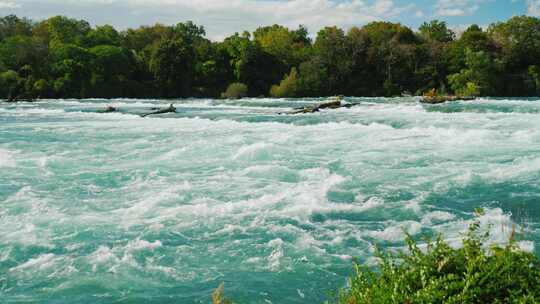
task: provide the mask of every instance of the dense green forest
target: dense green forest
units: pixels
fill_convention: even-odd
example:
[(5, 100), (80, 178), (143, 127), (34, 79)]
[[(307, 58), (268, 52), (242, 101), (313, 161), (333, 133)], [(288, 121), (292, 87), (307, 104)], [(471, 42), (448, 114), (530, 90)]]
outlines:
[(105, 98), (120, 97), (147, 98), (264, 96), (287, 97), (343, 95), (356, 96), (394, 96), (402, 93), (421, 94), (434, 88), (439, 92), (481, 96), (532, 96), (540, 94), (540, 18), (521, 16), (490, 25), (486, 30), (474, 24), (457, 36), (444, 22), (434, 21), (422, 24), (417, 33), (402, 24), (375, 22), (345, 31), (336, 27), (327, 27), (319, 31), (313, 40), (304, 26), (292, 29), (277, 25), (261, 27), (252, 33), (235, 34), (218, 43), (205, 38), (205, 29), (190, 22), (169, 26), (159, 24), (120, 31), (108, 25), (91, 27), (88, 22), (60, 16), (37, 22), (11, 15), (0, 19), (0, 97), (8, 99), (25, 98)]

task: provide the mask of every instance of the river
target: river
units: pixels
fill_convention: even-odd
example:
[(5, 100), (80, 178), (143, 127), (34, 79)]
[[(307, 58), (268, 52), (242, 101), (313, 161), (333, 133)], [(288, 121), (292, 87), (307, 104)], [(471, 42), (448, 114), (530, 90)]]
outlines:
[[(320, 102), (325, 99), (246, 99), (234, 101), (208, 100), (47, 100), (34, 103), (0, 104), (0, 297), (4, 303), (210, 303), (210, 293), (223, 281), (226, 295), (240, 303), (321, 303), (346, 284), (353, 258), (367, 265), (375, 265), (375, 245), (388, 250), (401, 250), (405, 230), (415, 238), (440, 234), (456, 247), (477, 206), (486, 211), (479, 219), (484, 230), (490, 230), (489, 243), (505, 243), (514, 227), (519, 231), (521, 248), (539, 254), (540, 228), (540, 99), (480, 99), (476, 101), (456, 102), (440, 105), (421, 105), (416, 98), (346, 98), (354, 107), (297, 115), (278, 115), (293, 108)], [(142, 118), (138, 115), (156, 107), (165, 107), (174, 101), (178, 112)], [(103, 114), (95, 113), (111, 104), (121, 112)]]

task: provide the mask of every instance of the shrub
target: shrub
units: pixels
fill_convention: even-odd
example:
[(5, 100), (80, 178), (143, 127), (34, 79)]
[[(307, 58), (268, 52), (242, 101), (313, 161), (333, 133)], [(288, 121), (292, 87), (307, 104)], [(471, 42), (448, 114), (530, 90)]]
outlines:
[(284, 78), (280, 83), (280, 85), (274, 85), (271, 87), (270, 94), (273, 97), (279, 98), (290, 97), (296, 97), (298, 90), (298, 74), (296, 68), (292, 68), (290, 73), (284, 77)]
[(528, 70), (529, 74), (529, 75), (532, 79), (533, 80), (536, 91), (536, 92), (540, 94), (540, 69), (538, 66), (534, 65), (535, 66), (530, 66)]
[(422, 251), (417, 244), (408, 236), (407, 241), (409, 252), (396, 255), (385, 253), (379, 253), (380, 260), (378, 273), (360, 265), (355, 265), (356, 274), (350, 280), (350, 287), (341, 291), (338, 302), (347, 304), (360, 303), (523, 303), (540, 303), (540, 261), (534, 254), (519, 251), (513, 236), (506, 247), (493, 246), (487, 251), (483, 249), (487, 234), (481, 235), (477, 232), (480, 223), (474, 222), (463, 239), (463, 248), (453, 249), (439, 237), (436, 241), (428, 241), (426, 250)]
[(217, 289), (212, 293), (212, 304), (233, 304), (233, 302), (228, 299), (225, 298), (224, 293), (224, 285), (222, 282)]
[(49, 94), (50, 88), (49, 84), (46, 80), (42, 79), (39, 79), (33, 84), (32, 91), (36, 96), (41, 97), (48, 96)]
[(462, 90), (458, 91), (457, 92), (459, 96), (472, 97), (476, 96), (480, 96), (480, 88), (476, 83), (472, 82), (467, 82), (466, 86)]
[(235, 99), (246, 97), (248, 92), (248, 88), (245, 84), (241, 83), (233, 83), (228, 86), (228, 87), (226, 91), (221, 95), (222, 98)]
[(0, 73), (0, 95), (3, 97), (15, 97), (20, 89), (22, 81), (17, 72), (11, 70), (5, 71), (7, 72)]

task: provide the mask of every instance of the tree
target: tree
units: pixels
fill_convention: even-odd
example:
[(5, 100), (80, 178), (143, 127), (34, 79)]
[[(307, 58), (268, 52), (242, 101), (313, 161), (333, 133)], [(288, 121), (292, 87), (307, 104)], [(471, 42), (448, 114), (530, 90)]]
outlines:
[(350, 74), (352, 63), (349, 56), (350, 50), (350, 43), (347, 36), (345, 36), (344, 31), (335, 27), (327, 27), (318, 32), (316, 40), (313, 47), (314, 54), (320, 59), (321, 63), (325, 65), (325, 69), (328, 77), (327, 82), (327, 92), (321, 92), (325, 95), (330, 95), (334, 93), (343, 93), (346, 81)]
[(0, 41), (13, 36), (30, 36), (32, 31), (32, 22), (28, 19), (25, 18), (21, 19), (14, 15), (9, 15), (4, 17), (0, 18)]
[(283, 65), (282, 69), (289, 70), (291, 67), (296, 66), (306, 59), (307, 55), (306, 49), (310, 47), (310, 41), (307, 35), (307, 31), (304, 27), (300, 27), (297, 31), (292, 31), (285, 27), (278, 25), (271, 26), (258, 28), (253, 34), (254, 39), (261, 47), (265, 51), (277, 58)]
[(505, 22), (501, 22), (491, 25), (488, 29), (488, 35), (493, 44), (497, 49), (496, 55), (501, 63), (503, 72), (502, 75), (501, 84), (498, 91), (500, 95), (517, 96), (534, 94), (537, 92), (529, 84), (530, 79), (528, 70), (530, 66), (540, 66), (540, 19), (535, 17), (519, 16), (512, 18)]
[(324, 96), (328, 91), (328, 71), (326, 66), (322, 60), (318, 57), (314, 57), (307, 61), (301, 64), (299, 68), (300, 72), (300, 77), (297, 88), (299, 96)]
[(193, 48), (182, 40), (173, 40), (167, 39), (160, 42), (153, 51), (150, 63), (150, 69), (153, 73), (161, 90), (162, 96), (170, 98), (173, 97), (185, 97), (191, 95), (191, 87), (194, 75), (194, 62), (195, 56)]
[(501, 22), (491, 25), (488, 30), (489, 36), (502, 50), (504, 61), (512, 70), (527, 68), (531, 65), (536, 65), (540, 64), (540, 19), (535, 17), (519, 16), (512, 18), (506, 22)]
[(17, 70), (26, 65), (36, 66), (43, 58), (44, 54), (39, 52), (39, 47), (31, 37), (17, 35), (5, 39), (0, 45), (0, 60), (4, 66), (8, 68), (8, 69)]
[(208, 96), (219, 97), (219, 94), (225, 90), (227, 84), (233, 82), (235, 79), (233, 71), (230, 65), (231, 58), (223, 44), (215, 43), (209, 43), (207, 44), (200, 44), (196, 51), (197, 55), (197, 61), (195, 71), (195, 77), (194, 84), (197, 96)]
[(91, 28), (88, 22), (82, 20), (78, 20), (72, 19), (62, 16), (57, 16), (49, 19), (44, 22), (47, 24), (49, 35), (50, 43), (55, 44), (72, 44), (80, 46), (84, 45), (86, 35), (90, 32)]
[(174, 39), (179, 39), (190, 45), (199, 42), (200, 40), (204, 40), (204, 36), (206, 33), (204, 27), (198, 26), (191, 21), (187, 21), (186, 23), (179, 23), (172, 28), (172, 34)]
[(16, 72), (12, 70), (7, 71), (0, 74), (0, 95), (4, 98), (8, 98), (8, 99), (17, 97), (21, 92), (22, 87), (23, 83), (22, 80)]
[(93, 55), (86, 49), (70, 44), (54, 44), (51, 50), (52, 70), (54, 79), (54, 88), (57, 95), (66, 97), (81, 98), (87, 97), (89, 93), (91, 72), (91, 63), (93, 59)]
[(434, 20), (429, 23), (423, 23), (419, 28), (420, 35), (427, 41), (443, 42), (448, 42), (453, 41), (455, 37), (455, 33), (448, 28), (446, 22), (437, 20)]
[(124, 47), (131, 50), (135, 50), (137, 53), (141, 52), (145, 50), (149, 50), (161, 41), (166, 39), (172, 37), (172, 30), (171, 28), (158, 23), (152, 26), (142, 26), (136, 29), (129, 29), (123, 33), (123, 39)]
[(18, 94), (65, 97), (219, 97), (231, 83), (244, 83), (248, 89), (247, 96), (326, 96), (340, 94), (362, 96), (394, 96), (406, 92), (419, 94), (433, 89), (445, 93), (448, 87), (459, 94), (475, 95), (530, 96), (539, 94), (540, 38), (540, 18), (521, 16), (490, 25), (487, 31), (473, 24), (457, 38), (443, 21), (436, 20), (423, 23), (417, 33), (399, 23), (373, 22), (361, 27), (353, 27), (346, 33), (338, 27), (326, 27), (319, 31), (314, 42), (310, 39), (307, 29), (303, 26), (293, 29), (278, 25), (260, 27), (252, 33), (246, 32), (228, 37), (221, 42), (207, 40), (204, 28), (189, 21), (169, 26), (158, 24), (120, 31), (109, 25), (91, 27), (87, 21), (60, 16), (37, 22), (11, 15), (0, 19), (0, 73), (9, 72), (3, 80), (11, 85), (0, 90), (5, 98), (10, 90)]
[(372, 87), (370, 84), (372, 77), (368, 60), (368, 51), (369, 45), (367, 35), (359, 27), (352, 27), (346, 35), (350, 45), (350, 50), (349, 54), (351, 67), (350, 74), (345, 84), (345, 89), (344, 94), (352, 96), (365, 96), (370, 94)]
[(370, 77), (373, 84), (372, 87), (378, 88), (371, 94), (391, 96), (399, 94), (404, 90), (410, 90), (415, 78), (414, 72), (418, 62), (416, 55), (415, 47), (418, 42), (417, 36), (408, 28), (401, 25), (387, 22), (372, 22), (364, 27), (362, 30), (365, 34), (369, 45), (367, 53), (367, 60), (372, 69)]
[(106, 45), (121, 46), (122, 42), (122, 38), (118, 32), (110, 25), (105, 25), (103, 26), (99, 26), (89, 31), (85, 38), (86, 45), (90, 47), (101, 45)]
[(247, 32), (240, 36), (238, 33), (225, 39), (223, 45), (227, 51), (231, 59), (230, 64), (237, 82), (245, 83), (248, 87), (250, 96), (260, 96), (268, 93), (272, 84), (279, 82), (283, 74), (279, 69), (274, 68), (281, 65), (277, 58), (266, 52), (256, 43), (250, 40), (251, 35)]
[(494, 79), (495, 67), (489, 55), (482, 51), (477, 52), (467, 49), (466, 52), (466, 68), (459, 73), (453, 74), (449, 76), (449, 83), (456, 94), (462, 96), (469, 96), (490, 95), (494, 90)]
[(132, 52), (121, 47), (106, 45), (101, 45), (92, 48), (88, 51), (93, 55), (92, 69), (93, 67), (92, 83), (94, 92), (99, 92), (100, 96), (98, 97), (105, 97), (126, 96), (125, 89), (134, 69), (135, 63)]

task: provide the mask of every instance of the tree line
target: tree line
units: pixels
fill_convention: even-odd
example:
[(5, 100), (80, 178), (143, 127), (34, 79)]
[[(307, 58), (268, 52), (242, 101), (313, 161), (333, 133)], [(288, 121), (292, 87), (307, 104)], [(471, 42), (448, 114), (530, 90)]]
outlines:
[(534, 96), (540, 94), (540, 18), (517, 16), (506, 21), (491, 24), (486, 30), (474, 24), (458, 36), (445, 23), (437, 20), (422, 24), (417, 32), (399, 23), (373, 22), (361, 27), (354, 27), (346, 31), (337, 27), (324, 27), (312, 39), (304, 26), (293, 29), (278, 25), (260, 27), (253, 32), (237, 33), (218, 42), (207, 39), (204, 28), (189, 21), (170, 26), (158, 24), (119, 31), (109, 25), (93, 27), (86, 21), (57, 16), (38, 22), (11, 15), (0, 18), (0, 98), (9, 99), (25, 96), (32, 98), (112, 98), (116, 97), (149, 98), (269, 96), (278, 97), (300, 97), (337, 95), (360, 96), (396, 96), (405, 92), (418, 95), (434, 89), (439, 93), (473, 96)]

